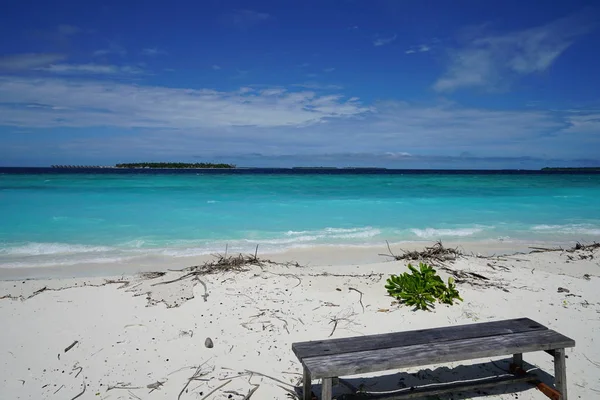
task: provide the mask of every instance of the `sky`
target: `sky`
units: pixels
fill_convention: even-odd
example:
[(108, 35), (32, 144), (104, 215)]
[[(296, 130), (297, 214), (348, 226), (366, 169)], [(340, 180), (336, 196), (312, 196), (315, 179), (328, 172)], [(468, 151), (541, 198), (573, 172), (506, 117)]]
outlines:
[(230, 162), (240, 166), (375, 166), (393, 168), (539, 168), (545, 166), (600, 166), (600, 10), (597, 2), (574, 0), (536, 1), (426, 0), (292, 0), (112, 1), (5, 0), (0, 15), (0, 124), (0, 166), (45, 166), (53, 164), (107, 165), (141, 161)]

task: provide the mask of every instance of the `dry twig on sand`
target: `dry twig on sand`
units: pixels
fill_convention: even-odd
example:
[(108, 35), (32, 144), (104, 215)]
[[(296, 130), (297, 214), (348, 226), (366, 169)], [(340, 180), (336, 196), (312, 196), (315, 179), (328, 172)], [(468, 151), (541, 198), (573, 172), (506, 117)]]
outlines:
[(333, 323), (334, 325), (332, 331), (329, 336), (330, 337), (333, 335), (340, 321), (347, 321), (348, 323), (355, 322), (349, 319), (357, 314), (352, 311), (349, 313), (347, 313), (347, 315), (343, 317), (339, 316), (341, 313), (336, 316), (337, 317), (330, 318), (330, 324)]
[(362, 302), (363, 292), (360, 291), (354, 288), (350, 287), (349, 290), (350, 291), (355, 291), (359, 293), (360, 295), (360, 297), (359, 302), (362, 308), (364, 314), (365, 308)]
[(255, 387), (251, 389), (250, 389), (246, 396), (241, 400), (249, 400), (254, 393), (259, 389), (260, 385), (258, 384), (253, 386)]
[(131, 383), (127, 383), (119, 382), (118, 383), (112, 386), (109, 385), (106, 390), (107, 392), (112, 390), (119, 389), (142, 389), (141, 385), (137, 387), (131, 386)]
[(244, 370), (248, 373), (249, 373), (252, 375), (256, 375), (265, 377), (273, 380), (284, 385), (285, 385), (289, 386), (293, 388), (295, 386), (276, 378), (260, 372), (249, 370)]
[(222, 388), (231, 382), (232, 381), (231, 379), (214, 389), (201, 399), (201, 400), (205, 400), (206, 399), (218, 390)]
[(584, 353), (584, 357), (591, 363), (597, 367), (600, 368), (600, 363), (590, 360)]
[(135, 399), (140, 400), (141, 400), (141, 398), (137, 396), (132, 392), (130, 391), (128, 391), (128, 394)]
[(189, 378), (187, 382), (180, 392), (177, 398), (179, 400), (184, 392), (192, 381), (195, 380), (201, 380), (200, 377), (206, 375), (211, 372), (202, 372), (202, 367), (210, 361), (210, 359), (209, 359), (196, 368), (196, 369), (193, 375)]
[[(536, 247), (529, 247), (533, 250), (529, 254), (535, 253), (556, 252), (578, 253), (580, 260), (594, 259), (594, 254), (596, 250), (600, 249), (600, 243), (594, 242), (590, 244), (583, 244), (577, 241), (574, 246), (568, 249), (564, 249), (561, 247), (554, 248)], [(568, 260), (574, 261), (576, 257), (569, 255), (566, 256), (570, 259)], [(585, 254), (586, 251), (589, 254)]]
[(158, 381), (155, 382), (150, 384), (149, 383), (146, 387), (149, 389), (151, 389), (149, 393), (151, 393), (156, 390), (160, 390), (160, 387), (164, 385), (164, 382)]
[(80, 397), (84, 394), (86, 390), (86, 386), (87, 386), (84, 380), (83, 385), (83, 390), (81, 392), (71, 399), (72, 400), (74, 400)]
[(76, 339), (73, 343), (66, 348), (65, 349), (64, 351), (65, 353), (72, 349), (78, 342)]

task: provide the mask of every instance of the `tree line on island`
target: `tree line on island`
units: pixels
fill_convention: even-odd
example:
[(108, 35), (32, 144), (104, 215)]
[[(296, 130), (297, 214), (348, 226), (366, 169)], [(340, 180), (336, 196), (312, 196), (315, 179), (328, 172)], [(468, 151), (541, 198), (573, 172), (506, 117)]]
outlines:
[(236, 166), (232, 164), (220, 163), (194, 163), (172, 162), (143, 162), (139, 163), (120, 163), (115, 165), (115, 168), (144, 168), (159, 169), (163, 168), (176, 169), (184, 169), (207, 168), (225, 169), (230, 168), (235, 168)]
[(564, 172), (577, 171), (598, 172), (600, 172), (600, 167), (545, 167), (540, 170), (545, 171)]

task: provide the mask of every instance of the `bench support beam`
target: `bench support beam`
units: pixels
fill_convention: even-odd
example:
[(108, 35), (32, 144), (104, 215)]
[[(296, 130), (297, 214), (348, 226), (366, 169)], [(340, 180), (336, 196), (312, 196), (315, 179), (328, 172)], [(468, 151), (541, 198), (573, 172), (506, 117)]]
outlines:
[(561, 396), (560, 400), (568, 400), (567, 391), (566, 370), (565, 349), (555, 349), (554, 352), (555, 383), (556, 390), (560, 392)]
[[(532, 381), (537, 379), (535, 375), (525, 374), (527, 375), (515, 376), (513, 375), (489, 378), (468, 382), (459, 382), (439, 384), (434, 384), (426, 386), (407, 389), (403, 389), (397, 392), (378, 396), (369, 396), (368, 399), (395, 400), (401, 400), (422, 398), (426, 396), (431, 396), (449, 393), (495, 387), (508, 384)], [(346, 399), (350, 400), (355, 399), (357, 400), (365, 398), (363, 394), (355, 394), (351, 395), (346, 395)], [(330, 398), (324, 399), (322, 400), (330, 400)]]
[(322, 391), (321, 400), (331, 400), (332, 398), (332, 378), (323, 378), (322, 381)]
[(311, 380), (312, 380), (310, 372), (305, 366), (303, 369), (303, 400), (312, 400), (311, 385), (312, 384)]

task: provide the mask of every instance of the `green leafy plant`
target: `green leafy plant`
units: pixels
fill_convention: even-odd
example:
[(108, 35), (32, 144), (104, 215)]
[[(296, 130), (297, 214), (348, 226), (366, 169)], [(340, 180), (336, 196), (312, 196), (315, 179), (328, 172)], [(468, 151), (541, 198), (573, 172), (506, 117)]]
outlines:
[(420, 263), (418, 269), (410, 264), (407, 265), (411, 273), (406, 272), (400, 275), (392, 275), (387, 279), (385, 287), (390, 295), (401, 301), (404, 304), (415, 307), (416, 309), (427, 310), (434, 307), (436, 300), (442, 303), (453, 305), (455, 300), (462, 300), (455, 286), (454, 279), (450, 277), (446, 286), (441, 277), (437, 275), (436, 270), (424, 263)]

